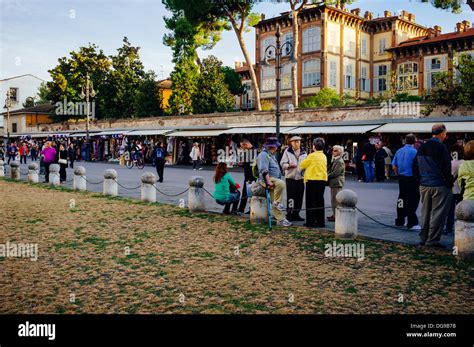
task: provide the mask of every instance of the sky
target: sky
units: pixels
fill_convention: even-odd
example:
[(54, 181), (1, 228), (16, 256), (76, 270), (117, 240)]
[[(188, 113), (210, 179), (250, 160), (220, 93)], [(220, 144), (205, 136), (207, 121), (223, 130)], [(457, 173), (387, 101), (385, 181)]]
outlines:
[[(26, 74), (32, 74), (46, 80), (50, 80), (48, 70), (53, 68), (60, 57), (68, 56), (70, 52), (91, 42), (96, 44), (108, 55), (114, 54), (121, 45), (124, 36), (128, 37), (132, 45), (141, 47), (140, 56), (147, 70), (154, 70), (159, 79), (168, 77), (173, 68), (171, 49), (163, 44), (163, 36), (166, 31), (163, 18), (169, 14), (160, 0), (0, 0), (0, 79)], [(359, 0), (347, 8), (360, 8), (362, 13), (368, 10), (374, 12), (374, 17), (383, 16), (383, 10), (389, 10), (395, 13), (403, 9), (415, 14), (417, 23), (429, 27), (440, 25), (444, 32), (454, 31), (456, 22), (467, 20), (474, 22), (474, 15), (470, 8), (464, 4), (462, 14), (456, 14), (435, 8), (429, 4), (413, 0)], [(223, 32), (221, 40), (213, 49), (197, 52), (202, 59), (211, 54), (217, 56), (226, 65), (233, 67), (236, 60), (240, 61), (244, 60), (234, 31)], [(255, 12), (263, 13), (270, 18), (288, 10), (289, 4), (278, 1), (264, 0), (253, 7)], [(254, 58), (255, 32), (253, 28), (245, 36), (248, 48)]]

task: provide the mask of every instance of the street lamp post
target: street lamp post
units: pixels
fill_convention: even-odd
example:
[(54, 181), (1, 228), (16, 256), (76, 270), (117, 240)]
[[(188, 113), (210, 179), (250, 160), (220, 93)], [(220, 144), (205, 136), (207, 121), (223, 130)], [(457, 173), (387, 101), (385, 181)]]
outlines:
[(261, 63), (262, 66), (270, 66), (268, 59), (275, 58), (276, 86), (276, 109), (275, 113), (276, 119), (276, 137), (279, 138), (280, 134), (280, 126), (281, 110), (280, 106), (281, 92), (281, 70), (282, 68), (281, 63), (283, 51), (285, 50), (286, 55), (292, 55), (290, 60), (292, 63), (296, 63), (296, 60), (294, 56), (293, 44), (288, 41), (281, 44), (280, 37), (281, 39), (281, 30), (280, 25), (277, 25), (276, 38), (276, 45), (270, 45), (265, 49), (264, 54), (264, 59)]
[(82, 86), (82, 90), (80, 95), (81, 99), (86, 99), (86, 160), (90, 162), (90, 135), (89, 131), (90, 111), (90, 98), (93, 98), (96, 94), (93, 88), (93, 84), (90, 80), (88, 72), (86, 75), (86, 81), (85, 85)]
[(7, 118), (6, 125), (7, 135), (7, 139), (6, 144), (4, 140), (5, 152), (7, 147), (10, 142), (10, 130), (9, 125), (10, 119), (10, 115), (9, 111), (11, 107), (11, 99), (10, 90), (8, 90), (6, 94), (5, 106), (4, 107), (7, 111)]

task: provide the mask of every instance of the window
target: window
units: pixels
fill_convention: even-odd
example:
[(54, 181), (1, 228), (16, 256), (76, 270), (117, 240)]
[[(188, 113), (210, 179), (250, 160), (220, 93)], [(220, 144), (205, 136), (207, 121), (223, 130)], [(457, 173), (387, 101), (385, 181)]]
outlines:
[(368, 92), (370, 91), (370, 85), (369, 81), (367, 77), (368, 76), (367, 71), (367, 67), (361, 67), (361, 74), (360, 83), (361, 83), (360, 87), (361, 91)]
[(355, 82), (353, 74), (353, 68), (352, 64), (348, 64), (345, 68), (345, 76), (344, 81), (345, 79), (345, 84), (344, 88), (347, 89), (355, 89)]
[(263, 92), (268, 91), (275, 90), (276, 86), (275, 73), (275, 68), (272, 66), (263, 66), (262, 69), (262, 85), (261, 87)]
[(329, 36), (329, 47), (328, 47), (330, 51), (336, 51), (337, 43), (337, 37), (336, 39), (337, 34), (335, 30), (331, 30)]
[(356, 48), (356, 44), (355, 31), (351, 29), (345, 29), (344, 34), (344, 48), (345, 52), (351, 54), (351, 55), (355, 53)]
[(432, 60), (431, 58), (431, 70), (438, 69), (442, 68), (441, 67), (441, 59), (437, 58), (433, 58)]
[(321, 31), (320, 27), (313, 27), (306, 29), (303, 33), (303, 53), (311, 52), (313, 51), (317, 51), (321, 49)]
[[(290, 55), (292, 47), (294, 47), (293, 34), (291, 31), (283, 36), (282, 45), (284, 44), (283, 51), (282, 49), (282, 54), (283, 56), (287, 56)], [(285, 44), (285, 43), (289, 42), (289, 44)]]
[(388, 65), (378, 65), (376, 69), (375, 70), (375, 74), (376, 76), (374, 80), (374, 90), (377, 91), (382, 92), (387, 90)]
[(17, 133), (17, 123), (12, 123), (12, 133)]
[(361, 55), (366, 55), (367, 53), (367, 41), (365, 38), (361, 40)]
[(386, 44), (386, 40), (385, 38), (381, 38), (379, 41), (379, 55), (381, 55), (385, 54)]
[(398, 65), (398, 71), (397, 86), (398, 90), (414, 89), (418, 88), (418, 63), (409, 62), (407, 63), (403, 63)]
[[(265, 59), (265, 54), (266, 48), (270, 46), (271, 45), (275, 46), (276, 44), (276, 38), (274, 37), (270, 37), (263, 39), (261, 42), (261, 58), (262, 60)], [(273, 49), (272, 52), (271, 57), (275, 57), (275, 53)], [(270, 48), (269, 51), (271, 50)]]
[(337, 66), (336, 62), (332, 61), (330, 63), (330, 81), (329, 83), (330, 87), (335, 87), (337, 86), (336, 79), (337, 81), (336, 75), (337, 77)]
[(15, 103), (18, 102), (19, 102), (19, 97), (18, 88), (9, 88), (10, 100), (10, 101)]
[(291, 69), (292, 65), (288, 63), (282, 66), (281, 75), (281, 88), (284, 89), (291, 89), (292, 85), (292, 81), (291, 76), (292, 76)]
[(320, 86), (320, 60), (318, 59), (310, 59), (312, 60), (305, 61), (303, 64), (303, 87), (311, 87)]

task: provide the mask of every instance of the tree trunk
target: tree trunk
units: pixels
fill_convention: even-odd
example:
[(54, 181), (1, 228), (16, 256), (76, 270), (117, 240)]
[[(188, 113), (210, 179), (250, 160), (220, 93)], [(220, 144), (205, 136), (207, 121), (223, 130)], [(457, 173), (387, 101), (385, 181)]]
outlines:
[(258, 84), (257, 79), (251, 58), (242, 35), (239, 30), (234, 23), (232, 23), (234, 30), (236, 34), (243, 54), (247, 64), (249, 68), (249, 71), (252, 82), (254, 89), (255, 102), (255, 106), (258, 111), (261, 111), (260, 93)]
[(298, 16), (298, 11), (292, 11), (293, 38), (293, 53), (295, 58), (297, 62), (293, 64), (292, 71), (292, 84), (293, 104), (296, 109), (299, 103), (298, 92), (298, 67), (299, 59), (298, 55), (299, 47), (299, 39)]

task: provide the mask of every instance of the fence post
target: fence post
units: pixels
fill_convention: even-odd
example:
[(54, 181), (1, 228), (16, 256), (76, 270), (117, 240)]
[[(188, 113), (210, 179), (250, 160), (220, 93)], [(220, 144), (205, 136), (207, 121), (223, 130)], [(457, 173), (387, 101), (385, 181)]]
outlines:
[(49, 181), (50, 185), (57, 186), (61, 185), (60, 184), (60, 178), (59, 174), (60, 168), (59, 164), (51, 164), (49, 167), (49, 173), (50, 171), (49, 177)]
[(266, 197), (256, 196), (252, 196), (250, 200), (250, 220), (251, 224), (260, 224), (267, 223), (268, 221), (268, 203)]
[(336, 237), (346, 239), (351, 239), (357, 237), (358, 231), (358, 219), (356, 206), (358, 198), (356, 193), (351, 190), (341, 190), (336, 196), (337, 205), (336, 209), (335, 224), (335, 233)]
[(118, 185), (116, 181), (116, 180), (118, 176), (117, 172), (113, 169), (108, 169), (104, 171), (103, 193), (103, 195), (108, 196), (117, 196), (118, 194)]
[(155, 182), (156, 182), (156, 178), (154, 174), (150, 172), (145, 172), (141, 177), (141, 200), (144, 202), (155, 203), (156, 201), (156, 190), (154, 186)]
[(462, 200), (456, 207), (455, 237), (455, 245), (457, 253), (455, 254), (461, 259), (474, 259), (474, 200)]
[(204, 194), (205, 192), (203, 188), (204, 184), (204, 178), (200, 176), (192, 176), (189, 181), (189, 185), (190, 187), (188, 193), (188, 208), (190, 212), (200, 212), (205, 211), (205, 203)]
[(86, 174), (86, 169), (82, 166), (77, 166), (74, 171), (73, 189), (75, 190), (82, 191), (86, 191), (87, 189)]
[(0, 177), (5, 177), (5, 164), (3, 160), (0, 160)]
[(39, 182), (39, 178), (38, 169), (39, 168), (38, 164), (33, 162), (28, 165), (28, 181), (31, 183), (37, 183)]
[(12, 161), (10, 165), (11, 169), (11, 179), (16, 180), (20, 180), (20, 165), (18, 161)]

